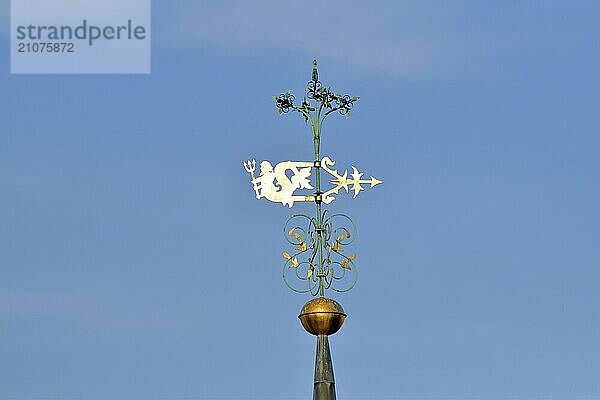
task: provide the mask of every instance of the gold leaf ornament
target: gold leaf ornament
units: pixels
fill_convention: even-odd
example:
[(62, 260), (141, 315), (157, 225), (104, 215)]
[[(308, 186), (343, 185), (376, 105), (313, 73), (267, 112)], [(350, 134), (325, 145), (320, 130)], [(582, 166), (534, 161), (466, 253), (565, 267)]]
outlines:
[(338, 241), (334, 241), (331, 246), (331, 250), (335, 252), (339, 252), (342, 251), (342, 250), (339, 245), (339, 243)]
[(351, 267), (350, 263), (356, 258), (356, 254), (351, 254), (348, 258), (343, 260), (340, 264), (342, 268), (347, 269), (351, 269)]

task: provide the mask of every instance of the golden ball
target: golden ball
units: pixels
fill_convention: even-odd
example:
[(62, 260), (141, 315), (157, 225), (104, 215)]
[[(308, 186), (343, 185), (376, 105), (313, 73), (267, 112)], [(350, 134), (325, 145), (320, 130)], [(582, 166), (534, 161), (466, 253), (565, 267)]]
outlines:
[(314, 335), (331, 335), (337, 332), (343, 324), (346, 316), (342, 307), (337, 301), (323, 297), (318, 297), (306, 303), (302, 308), (300, 312), (299, 318), (305, 330)]

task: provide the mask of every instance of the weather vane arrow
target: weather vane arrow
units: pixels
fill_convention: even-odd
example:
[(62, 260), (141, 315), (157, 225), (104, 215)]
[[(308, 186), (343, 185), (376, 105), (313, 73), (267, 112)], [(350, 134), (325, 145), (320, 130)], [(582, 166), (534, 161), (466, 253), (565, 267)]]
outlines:
[[(244, 162), (244, 167), (251, 176), (251, 180), (257, 199), (265, 198), (268, 200), (292, 207), (295, 202), (317, 201), (318, 195), (323, 203), (328, 204), (335, 200), (334, 194), (338, 194), (341, 189), (347, 191), (351, 190), (355, 193), (352, 197), (356, 198), (360, 192), (364, 190), (363, 184), (373, 187), (383, 182), (373, 177), (369, 179), (362, 179), (363, 174), (353, 165), (352, 172), (348, 178), (348, 171), (344, 171), (343, 175), (330, 168), (336, 163), (328, 157), (324, 157), (318, 162), (299, 162), (289, 161), (278, 163), (274, 168), (269, 161), (260, 162), (260, 176), (255, 176), (256, 164), (255, 159)], [(310, 182), (311, 173), (314, 168), (321, 168), (332, 176), (330, 183), (335, 186), (321, 194), (318, 187), (314, 195), (294, 195), (295, 191), (300, 189), (314, 189)]]

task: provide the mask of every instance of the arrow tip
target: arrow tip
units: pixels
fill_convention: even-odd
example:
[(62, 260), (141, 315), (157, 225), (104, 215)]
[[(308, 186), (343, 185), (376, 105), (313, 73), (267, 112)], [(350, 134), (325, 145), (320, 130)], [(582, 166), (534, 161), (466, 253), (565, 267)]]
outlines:
[(383, 183), (382, 181), (375, 178), (371, 176), (370, 186), (371, 188), (379, 184)]

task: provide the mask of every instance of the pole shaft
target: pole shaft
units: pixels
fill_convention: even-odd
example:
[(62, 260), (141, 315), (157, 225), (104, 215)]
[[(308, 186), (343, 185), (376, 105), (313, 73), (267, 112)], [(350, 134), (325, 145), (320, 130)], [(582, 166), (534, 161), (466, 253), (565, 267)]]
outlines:
[(334, 373), (328, 339), (328, 335), (317, 335), (317, 344), (315, 366), (313, 400), (335, 400), (336, 398)]

